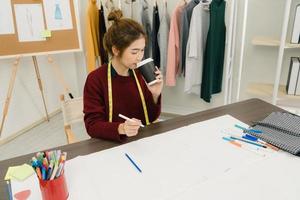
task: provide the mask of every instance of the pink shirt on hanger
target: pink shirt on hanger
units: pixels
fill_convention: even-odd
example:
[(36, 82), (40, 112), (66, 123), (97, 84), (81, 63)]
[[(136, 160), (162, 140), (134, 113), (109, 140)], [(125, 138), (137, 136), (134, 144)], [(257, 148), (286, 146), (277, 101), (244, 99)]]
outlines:
[(179, 43), (180, 33), (179, 29), (180, 25), (180, 20), (183, 9), (186, 5), (187, 4), (180, 4), (178, 5), (177, 5), (172, 15), (171, 20), (169, 36), (168, 49), (167, 65), (166, 72), (166, 85), (169, 86), (175, 86), (176, 84), (176, 75), (178, 74), (179, 66), (179, 56), (180, 50)]

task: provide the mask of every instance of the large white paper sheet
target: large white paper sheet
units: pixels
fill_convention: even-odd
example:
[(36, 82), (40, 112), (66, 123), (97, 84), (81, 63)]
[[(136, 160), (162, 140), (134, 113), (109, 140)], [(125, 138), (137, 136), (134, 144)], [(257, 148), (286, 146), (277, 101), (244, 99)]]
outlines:
[(46, 18), (47, 28), (49, 30), (60, 30), (73, 29), (72, 19), (71, 15), (70, 4), (70, 0), (43, 0), (44, 10)]
[[(157, 135), (84, 156), (80, 156), (66, 162), (65, 169), (66, 180), (68, 187), (70, 200), (94, 199), (117, 200), (121, 199), (146, 200), (174, 199), (178, 200), (189, 199), (243, 199), (249, 188), (253, 187), (263, 194), (265, 200), (267, 193), (273, 191), (272, 199), (282, 199), (284, 194), (289, 194), (290, 199), (295, 199), (300, 188), (300, 175), (294, 178), (293, 173), (297, 173), (300, 166), (300, 160), (281, 152), (277, 153), (265, 152), (265, 157), (248, 151), (245, 151), (222, 140), (223, 132), (237, 125), (248, 126), (231, 116), (227, 115), (221, 117), (194, 124)], [(125, 152), (129, 155), (141, 169), (141, 174), (126, 157)], [(283, 181), (284, 192), (275, 184), (279, 181)], [(260, 191), (261, 187), (268, 192)], [(283, 171), (277, 175), (278, 169)], [(229, 192), (224, 196), (222, 192)], [(264, 185), (265, 178), (268, 184)], [(286, 183), (293, 186), (285, 186)], [(236, 189), (241, 190), (236, 193)], [(277, 165), (272, 171), (274, 165)], [(272, 180), (273, 176), (277, 178)], [(217, 198), (209, 198), (212, 196)]]
[(18, 37), (20, 42), (41, 41), (46, 40), (41, 35), (44, 30), (45, 30), (43, 14), (42, 8), (42, 4), (16, 4), (14, 5), (16, 18), (17, 25)]
[(187, 200), (185, 199), (194, 200), (202, 199), (211, 200), (217, 199), (232, 200), (254, 200), (252, 199), (259, 200), (273, 199), (280, 200), (284, 199), (295, 200), (299, 200), (300, 191), (300, 183), (299, 185), (300, 174), (296, 172), (300, 169), (300, 158), (282, 152), (267, 159), (262, 162), (257, 162), (229, 172), (203, 183), (194, 186), (187, 190), (177, 194), (168, 199), (172, 200)]
[(0, 5), (0, 35), (3, 34), (13, 34), (15, 33), (14, 26), (12, 10), (11, 4), (11, 0), (1, 0)]
[[(184, 127), (151, 137), (146, 138), (110, 149), (88, 155), (71, 160), (66, 167), (67, 180), (69, 185), (70, 199), (107, 199), (111, 200), (124, 199), (141, 199), (146, 200), (169, 199), (176, 194), (181, 193), (199, 184), (249, 164), (257, 162), (265, 158), (253, 153), (245, 151), (233, 146), (222, 140), (221, 130), (232, 127), (237, 123), (244, 126), (246, 125), (229, 116), (223, 116), (218, 118)], [(124, 155), (125, 153), (129, 154), (142, 170), (140, 174)], [(75, 174), (80, 178), (72, 177), (71, 179), (71, 174)], [(78, 190), (79, 186), (83, 189)]]

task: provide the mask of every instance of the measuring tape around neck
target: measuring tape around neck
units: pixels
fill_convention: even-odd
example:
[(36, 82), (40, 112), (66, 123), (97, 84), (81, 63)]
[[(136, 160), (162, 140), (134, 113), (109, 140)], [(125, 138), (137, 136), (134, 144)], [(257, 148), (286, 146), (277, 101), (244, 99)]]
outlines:
[[(113, 112), (113, 105), (112, 88), (111, 70), (111, 60), (108, 65), (107, 75), (108, 79), (108, 89), (109, 107), (109, 122), (112, 122)], [(139, 82), (135, 72), (136, 71), (132, 70), (134, 76), (138, 89), (142, 103), (144, 114), (146, 122), (146, 125), (148, 125), (150, 124), (148, 114), (147, 108), (144, 96)]]

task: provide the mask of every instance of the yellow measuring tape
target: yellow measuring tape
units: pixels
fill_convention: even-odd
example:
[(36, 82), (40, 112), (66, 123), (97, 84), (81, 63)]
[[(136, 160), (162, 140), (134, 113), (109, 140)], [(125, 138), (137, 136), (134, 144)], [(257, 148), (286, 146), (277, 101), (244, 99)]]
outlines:
[[(109, 122), (112, 122), (113, 110), (113, 105), (112, 88), (111, 70), (111, 60), (108, 65), (108, 71), (107, 69), (108, 75), (107, 73), (108, 81), (108, 89), (109, 107)], [(138, 89), (142, 103), (144, 114), (146, 122), (146, 125), (148, 125), (150, 124), (148, 114), (147, 108), (144, 96), (139, 82), (135, 72), (136, 71), (132, 70), (134, 76)]]

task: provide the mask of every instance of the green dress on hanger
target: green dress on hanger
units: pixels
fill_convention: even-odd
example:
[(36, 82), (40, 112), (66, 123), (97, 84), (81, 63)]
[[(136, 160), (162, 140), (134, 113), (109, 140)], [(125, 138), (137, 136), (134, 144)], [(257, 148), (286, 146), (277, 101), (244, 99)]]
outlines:
[(202, 77), (201, 90), (201, 98), (205, 100), (206, 102), (210, 102), (211, 98), (211, 95), (217, 93), (221, 92), (222, 85), (223, 67), (224, 59), (225, 43), (226, 37), (225, 16), (225, 12), (226, 2), (223, 0), (213, 0), (210, 5), (210, 24), (209, 29), (204, 56), (204, 61)]

